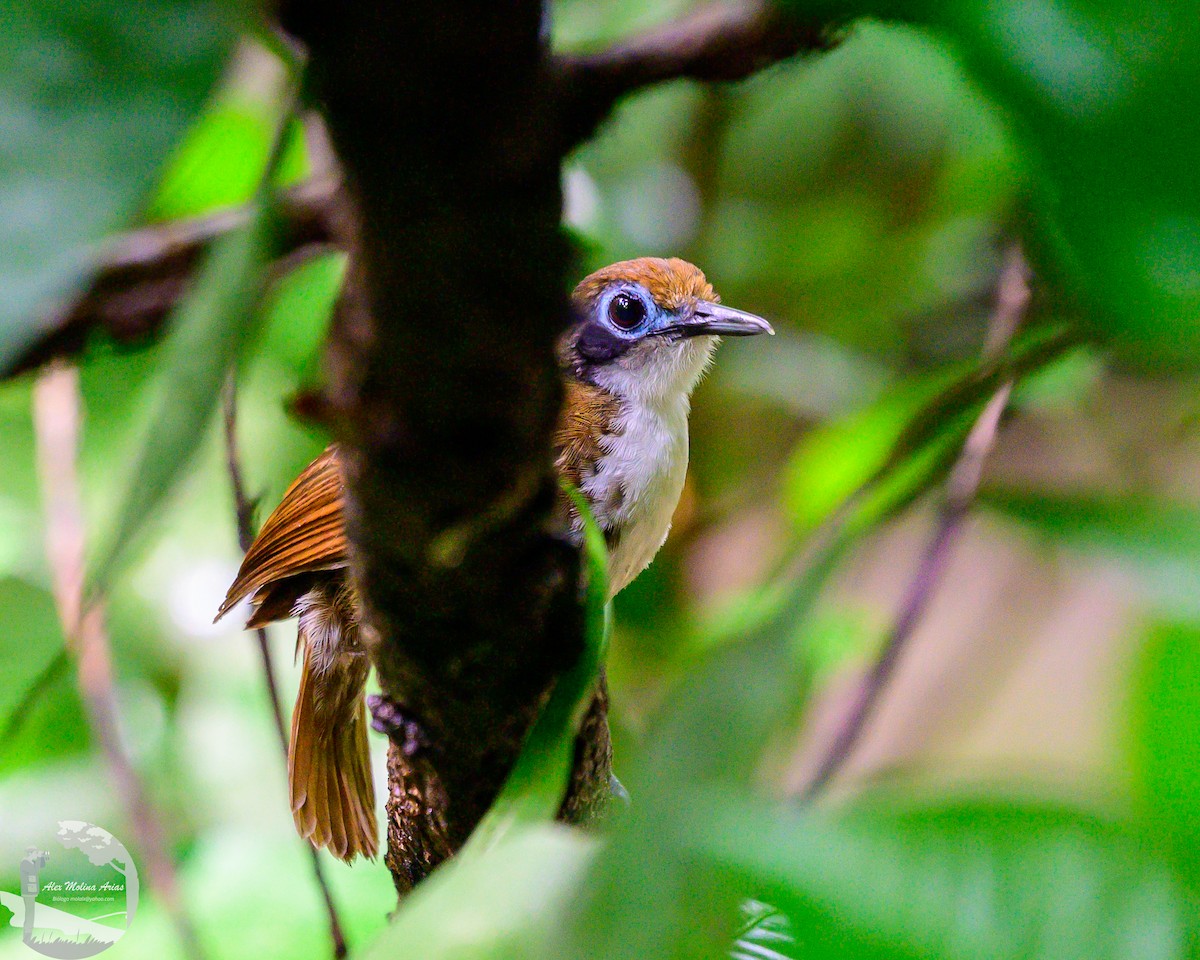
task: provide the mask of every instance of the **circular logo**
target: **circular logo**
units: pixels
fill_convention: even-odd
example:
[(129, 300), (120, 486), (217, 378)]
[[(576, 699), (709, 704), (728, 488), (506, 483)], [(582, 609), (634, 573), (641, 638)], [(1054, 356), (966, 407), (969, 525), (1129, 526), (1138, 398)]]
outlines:
[(124, 935), (135, 913), (139, 892), (137, 871), (127, 849), (107, 830), (83, 821), (59, 821), (56, 835), (45, 838), (42, 844), (29, 846), (19, 864), (20, 889), (16, 894), (0, 890), (0, 921), (6, 909), (13, 914), (8, 923), (21, 930), (24, 943), (39, 954), (62, 960), (91, 957), (107, 949)]

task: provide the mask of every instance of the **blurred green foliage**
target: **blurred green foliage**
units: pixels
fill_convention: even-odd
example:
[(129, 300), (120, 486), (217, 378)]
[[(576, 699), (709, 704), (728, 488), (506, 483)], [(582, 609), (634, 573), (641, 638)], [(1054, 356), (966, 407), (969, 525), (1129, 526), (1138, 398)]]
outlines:
[(226, 60), (240, 20), (233, 6), (218, 0), (157, 0), (131, 5), (115, 1), (80, 4), (7, 0), (0, 9), (4, 30), (0, 45), (0, 99), (5, 105), (0, 121), (6, 147), (0, 165), (0, 186), (6, 199), (0, 211), (0, 244), (5, 250), (0, 276), (5, 292), (0, 314), (0, 363), (9, 363), (38, 331), (38, 311), (77, 288), (86, 276), (93, 246), (128, 221), (148, 192), (171, 146), (197, 114)]
[(1195, 880), (1200, 863), (1197, 859), (1198, 804), (1200, 799), (1200, 758), (1196, 746), (1200, 713), (1195, 704), (1197, 685), (1200, 680), (1200, 631), (1194, 623), (1162, 621), (1151, 624), (1133, 674), (1130, 749), (1138, 798), (1163, 836)]
[[(1197, 188), (1200, 22), (1185, 0), (981, 0), (836, 4), (788, 0), (795, 10), (853, 26), (833, 53), (773, 67), (733, 88), (667, 84), (630, 98), (563, 171), (567, 226), (580, 241), (579, 271), (641, 253), (686, 256), (701, 264), (728, 303), (768, 315), (780, 331), (773, 343), (728, 345), (693, 403), (691, 475), (672, 538), (650, 570), (616, 599), (608, 666), (617, 770), (634, 799), (593, 836), (548, 824), (562, 786), (579, 688), (564, 683), (475, 851), (437, 871), (387, 925), (391, 884), (383, 864), (328, 865), (355, 954), (433, 958), (639, 957), (1167, 958), (1196, 956), (1200, 787), (1200, 386), (1191, 375), (1200, 338), (1200, 196)], [(214, 413), (225, 370), (239, 360), (239, 440), (250, 489), (268, 510), (326, 439), (286, 414), (287, 399), (320, 377), (320, 345), (346, 264), (334, 253), (301, 264), (259, 299), (273, 234), (262, 216), (216, 248), (161, 344), (132, 351), (95, 338), (81, 359), (84, 503), (106, 587), (125, 743), (170, 821), (187, 904), (213, 957), (325, 957), (330, 952), (315, 890), (287, 811), (282, 766), (250, 638), (211, 619), (238, 562), (232, 507)], [(0, 360), (19, 354), (48, 310), (80, 285), (94, 245), (126, 224), (173, 220), (249, 203), (259, 191), (304, 179), (313, 167), (296, 122), (267, 174), (290, 65), (246, 39), (218, 84), (243, 14), (231, 5), (190, 1), (5, 4), (0, 119), (9, 148), (0, 164)], [(1001, 758), (961, 770), (935, 750), (893, 751), (859, 776), (859, 791), (813, 808), (796, 802), (796, 740), (821, 741), (819, 718), (854, 667), (879, 646), (921, 544), (921, 513), (988, 395), (1008, 376), (1020, 379), (965, 551), (982, 557), (944, 593), (979, 608), (995, 634), (1013, 633), (1046, 582), (1093, 583), (1121, 599), (1121, 616), (1053, 609), (1025, 658), (1067, 688), (1096, 649), (1086, 631), (1114, 633), (1114, 669), (1099, 711), (1078, 717), (1105, 756), (1087, 772), (1009, 770)], [(6, 683), (0, 686), (0, 889), (12, 890), (23, 845), (56, 818), (86, 818), (131, 835), (89, 735), (52, 605), (27, 378), (0, 384), (0, 610)], [(598, 46), (686, 11), (687, 3), (564, 0), (555, 6), (554, 43), (566, 49)], [(1023, 239), (1040, 284), (1022, 334), (998, 360), (979, 360), (1004, 243)], [(985, 688), (969, 721), (1005, 689), (1010, 667), (961, 653), (975, 638), (931, 614), (930, 640), (954, 644), (939, 687), (896, 681), (929, 703)], [(180, 955), (168, 922), (149, 884), (145, 907), (119, 949), (139, 958)], [(997, 756), (1018, 761), (1036, 746), (1014, 732)], [(1085, 754), (1083, 733), (1049, 729), (1038, 733)], [(591, 652), (601, 649), (604, 604), (591, 603)], [(280, 628), (271, 643), (283, 663), (294, 639)], [(26, 950), (5, 926), (0, 959)], [(1030, 697), (1023, 712), (1058, 716)]]
[(951, 39), (972, 77), (1005, 112), (1019, 144), (1040, 250), (1039, 265), (1085, 300), (1088, 325), (1127, 353), (1141, 359), (1192, 367), (1200, 342), (1195, 321), (1200, 303), (1200, 189), (1193, 174), (1200, 162), (1200, 141), (1185, 120), (1200, 108), (1200, 25), (1193, 4), (1171, 0), (1062, 0), (1058, 2), (882, 0), (847, 4), (790, 0), (787, 5), (803, 13), (844, 18), (867, 15), (927, 24)]

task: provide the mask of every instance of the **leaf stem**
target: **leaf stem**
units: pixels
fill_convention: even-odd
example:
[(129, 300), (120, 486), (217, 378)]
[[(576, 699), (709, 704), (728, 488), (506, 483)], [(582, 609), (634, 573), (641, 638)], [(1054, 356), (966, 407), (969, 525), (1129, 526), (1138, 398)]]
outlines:
[(33, 390), (35, 438), (41, 488), (46, 512), (46, 548), (52, 572), (55, 599), (69, 650), (75, 661), (78, 686), (93, 735), (101, 750), (136, 837), (149, 880), (174, 925), (188, 960), (203, 960), (204, 954), (194, 927), (182, 904), (174, 863), (169, 855), (161, 818), (125, 748), (121, 735), (110, 646), (104, 620), (104, 604), (102, 596), (85, 606), (83, 600), (85, 531), (77, 465), (80, 425), (78, 368), (55, 362), (45, 369)]
[[(224, 434), (226, 462), (232, 488), (239, 544), (243, 552), (248, 551), (254, 539), (253, 518), (255, 503), (247, 495), (241, 470), (236, 431), (237, 407), (235, 378), (232, 373), (226, 384), (224, 402)], [(287, 759), (288, 741), (278, 684), (266, 629), (260, 626), (255, 631), (265, 685), (285, 764)], [(328, 921), (334, 957), (340, 960), (348, 954), (348, 947), (338, 912), (317, 850), (309, 844), (304, 843), (311, 857), (312, 869)]]
[[(818, 768), (801, 796), (808, 801), (821, 792), (842, 768), (854, 750), (891, 679), (902, 654), (921, 619), (945, 570), (951, 548), (974, 501), (985, 461), (994, 444), (1000, 420), (1011, 394), (1014, 380), (1008, 379), (997, 388), (970, 430), (960, 454), (947, 479), (935, 529), (922, 554), (894, 624), (883, 647)], [(984, 360), (995, 359), (1009, 346), (1029, 304), (1029, 270), (1019, 244), (1013, 244), (1007, 253), (997, 288), (997, 298), (983, 349)]]

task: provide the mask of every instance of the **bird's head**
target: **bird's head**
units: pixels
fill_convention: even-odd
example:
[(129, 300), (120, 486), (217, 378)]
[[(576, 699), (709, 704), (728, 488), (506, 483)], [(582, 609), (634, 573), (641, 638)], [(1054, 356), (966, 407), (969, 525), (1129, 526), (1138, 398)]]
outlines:
[(774, 332), (765, 319), (720, 305), (718, 296), (697, 267), (683, 260), (646, 257), (612, 264), (586, 277), (574, 290), (573, 301), (578, 319), (562, 339), (561, 360), (578, 378), (594, 383), (620, 395), (654, 403), (689, 394), (706, 367), (720, 336), (745, 336)]

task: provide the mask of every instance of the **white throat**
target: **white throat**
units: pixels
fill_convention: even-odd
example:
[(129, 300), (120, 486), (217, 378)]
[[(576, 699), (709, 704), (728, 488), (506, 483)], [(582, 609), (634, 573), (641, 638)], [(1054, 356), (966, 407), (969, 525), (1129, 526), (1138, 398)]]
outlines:
[(610, 594), (615, 595), (645, 569), (666, 539), (685, 480), (688, 461), (688, 420), (691, 390), (707, 367), (716, 339), (705, 337), (679, 344), (676, 349), (656, 351), (665, 355), (635, 372), (614, 365), (597, 372), (596, 382), (618, 398), (621, 409), (610, 430), (600, 441), (604, 453), (597, 461), (594, 473), (583, 480), (583, 491), (591, 503), (600, 526), (610, 534)]
[(654, 344), (655, 348), (647, 353), (632, 351), (620, 361), (595, 369), (593, 376), (597, 384), (619, 398), (630, 402), (665, 408), (681, 403), (686, 413), (690, 395), (711, 362), (719, 338), (699, 335), (669, 346)]

